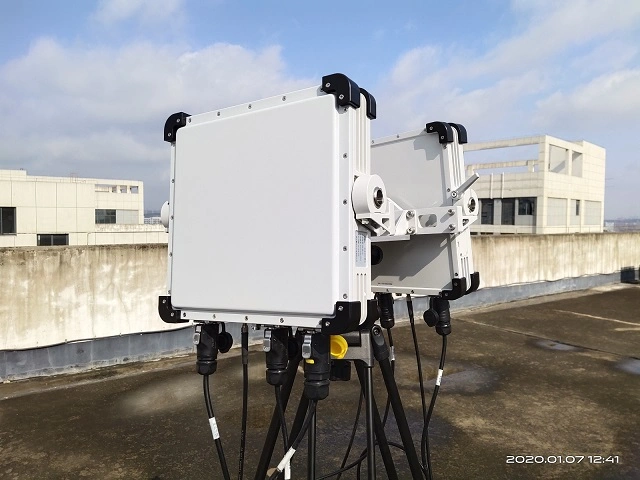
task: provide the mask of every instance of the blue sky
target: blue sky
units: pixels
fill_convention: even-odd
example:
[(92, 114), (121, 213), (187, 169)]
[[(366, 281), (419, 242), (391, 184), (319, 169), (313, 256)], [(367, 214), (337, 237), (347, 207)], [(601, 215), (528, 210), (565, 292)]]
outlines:
[(628, 0), (539, 0), (434, 2), (430, 1), (380, 2), (341, 2), (194, 0), (24, 0), (5, 3), (0, 21), (0, 110), (5, 120), (0, 133), (0, 168), (25, 168), (30, 174), (142, 179), (145, 183), (146, 209), (157, 209), (168, 195), (169, 151), (161, 136), (165, 118), (176, 110), (198, 113), (318, 84), (322, 75), (342, 71), (376, 96), (379, 114), (372, 127), (374, 138), (417, 128), (436, 118), (465, 124), (471, 142), (545, 133), (569, 140), (586, 140), (607, 148), (605, 217), (640, 216), (640, 202), (637, 194), (640, 177), (640, 2)]

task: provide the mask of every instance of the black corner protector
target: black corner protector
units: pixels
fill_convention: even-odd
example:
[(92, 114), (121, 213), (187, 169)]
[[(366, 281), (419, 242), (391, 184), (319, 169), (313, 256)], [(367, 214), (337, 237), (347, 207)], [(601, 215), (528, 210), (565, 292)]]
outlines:
[(377, 300), (373, 299), (374, 300), (367, 300), (367, 315), (366, 319), (364, 323), (358, 327), (360, 330), (367, 329), (371, 329), (374, 325), (376, 321), (380, 318), (380, 312)]
[(453, 278), (452, 281), (452, 290), (443, 290), (440, 294), (441, 297), (447, 300), (453, 300), (458, 299), (465, 295), (467, 291), (467, 285), (466, 278)]
[(182, 316), (181, 311), (173, 309), (170, 296), (159, 296), (158, 309), (159, 315), (165, 323), (186, 323), (189, 321), (187, 319), (183, 319)]
[(467, 290), (465, 294), (466, 295), (467, 295), (474, 292), (479, 288), (480, 282), (480, 276), (479, 272), (475, 272), (470, 274), (470, 281), (471, 285), (470, 286)]
[(321, 90), (328, 94), (334, 94), (336, 101), (336, 105), (344, 107), (350, 106), (356, 108), (360, 108), (360, 89), (356, 83), (340, 72), (322, 77), (322, 83)]
[(458, 143), (460, 144), (464, 144), (468, 143), (467, 140), (467, 131), (465, 127), (461, 124), (453, 123), (449, 123), (449, 125), (457, 131), (458, 135)]
[(340, 301), (335, 304), (333, 316), (321, 319), (321, 329), (322, 333), (336, 335), (356, 330), (359, 326), (361, 314), (361, 302), (340, 302)]
[(364, 88), (360, 88), (360, 93), (365, 97), (366, 101), (366, 114), (368, 118), (372, 120), (376, 118), (377, 113), (376, 102), (375, 97), (366, 90)]
[(187, 120), (186, 119), (192, 115), (182, 112), (178, 112), (169, 116), (165, 123), (164, 130), (164, 140), (167, 142), (175, 142), (176, 133), (178, 129), (186, 125)]
[(453, 132), (452, 128), (448, 123), (444, 122), (437, 122), (427, 123), (425, 129), (427, 133), (437, 133), (439, 137), (439, 143), (444, 144), (453, 142)]

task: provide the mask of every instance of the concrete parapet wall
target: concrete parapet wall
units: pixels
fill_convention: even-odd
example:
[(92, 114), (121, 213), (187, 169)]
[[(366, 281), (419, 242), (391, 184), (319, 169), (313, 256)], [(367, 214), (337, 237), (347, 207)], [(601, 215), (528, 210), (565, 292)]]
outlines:
[[(114, 245), (110, 246), (17, 248), (0, 249), (0, 288), (5, 297), (0, 304), (0, 351), (15, 351), (80, 341), (170, 330), (176, 327), (162, 322), (157, 313), (157, 297), (166, 291), (167, 245)], [(640, 265), (640, 233), (601, 233), (593, 234), (473, 236), (473, 253), (476, 270), (481, 273), (481, 288), (520, 285), (599, 275), (613, 280), (621, 268)], [(509, 300), (487, 288), (485, 295), (475, 294), (480, 303)], [(531, 296), (549, 293), (543, 289), (530, 288)], [(177, 347), (171, 339), (166, 351), (175, 351)], [(457, 303), (467, 303), (475, 298), (470, 296)], [(146, 355), (151, 353), (146, 346), (141, 351)], [(566, 285), (581, 285), (585, 283), (570, 282)]]
[(481, 274), (481, 287), (494, 287), (580, 277), (590, 275), (612, 274), (626, 267), (640, 265), (640, 232), (632, 233), (604, 233), (541, 235), (497, 235), (477, 236), (473, 237), (473, 255), (475, 268)]
[(157, 315), (157, 297), (166, 291), (167, 245), (116, 245), (112, 246), (13, 248), (0, 249), (0, 291), (4, 292), (4, 299), (0, 304), (0, 350), (25, 349), (73, 341), (171, 329), (170, 325), (163, 323)]

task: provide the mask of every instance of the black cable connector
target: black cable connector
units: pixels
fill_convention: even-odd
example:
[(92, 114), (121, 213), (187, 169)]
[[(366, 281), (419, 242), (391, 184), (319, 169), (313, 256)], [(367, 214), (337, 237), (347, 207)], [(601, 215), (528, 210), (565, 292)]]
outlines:
[(392, 328), (395, 324), (394, 309), (394, 301), (392, 293), (376, 293), (376, 297), (380, 311), (380, 323), (383, 328), (388, 330)]
[(196, 327), (196, 332), (194, 336), (194, 343), (196, 344), (197, 358), (196, 364), (198, 373), (202, 375), (212, 375), (217, 369), (219, 323), (205, 323)]
[[(310, 400), (323, 400), (328, 396), (329, 390), (331, 371), (330, 342), (330, 335), (317, 332), (311, 335), (310, 352), (310, 356), (304, 360), (304, 395)], [(305, 354), (303, 344), (303, 357)]]
[(289, 328), (274, 328), (265, 330), (266, 371), (266, 379), (269, 384), (275, 386), (284, 385), (287, 375), (287, 368), (289, 360)]
[(426, 311), (424, 313), (423, 317), (428, 326), (435, 327), (437, 333), (442, 336), (449, 335), (451, 332), (451, 322), (449, 301), (440, 297), (432, 297), (430, 300), (430, 308)]

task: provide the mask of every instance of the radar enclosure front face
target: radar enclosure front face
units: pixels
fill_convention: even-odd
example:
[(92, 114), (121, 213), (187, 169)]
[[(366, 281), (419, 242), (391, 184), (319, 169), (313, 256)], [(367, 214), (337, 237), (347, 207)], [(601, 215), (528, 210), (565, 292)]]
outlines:
[(180, 311), (182, 319), (317, 328), (329, 321), (336, 330), (352, 328), (336, 324), (347, 321), (339, 313), (346, 309), (356, 314), (355, 327), (366, 318), (370, 285), (369, 232), (355, 222), (351, 202), (351, 189), (355, 176), (369, 172), (369, 120), (364, 109), (338, 105), (337, 94), (327, 94), (319, 88), (311, 88), (221, 110), (188, 117), (183, 127), (176, 130), (172, 147), (172, 173), (169, 233), (169, 292), (173, 308)]

